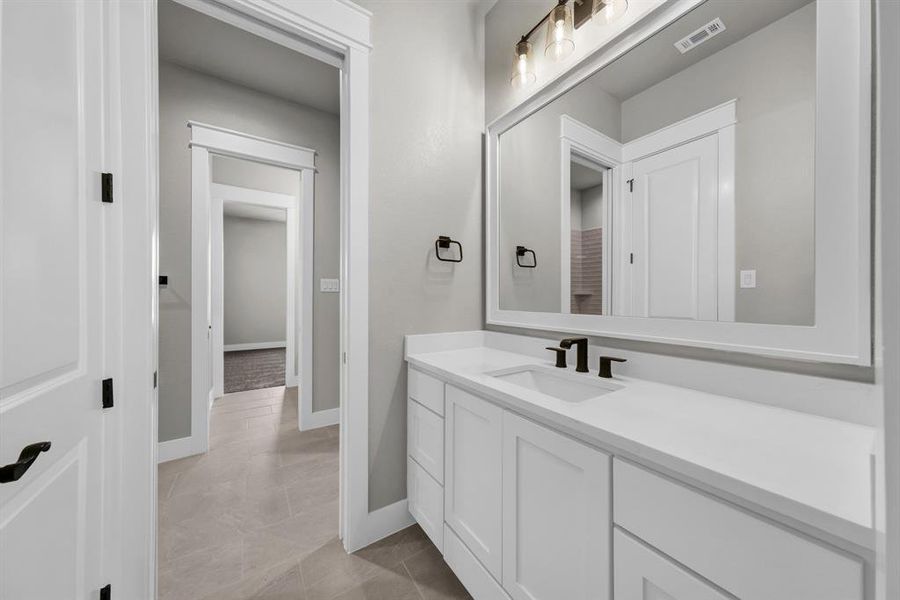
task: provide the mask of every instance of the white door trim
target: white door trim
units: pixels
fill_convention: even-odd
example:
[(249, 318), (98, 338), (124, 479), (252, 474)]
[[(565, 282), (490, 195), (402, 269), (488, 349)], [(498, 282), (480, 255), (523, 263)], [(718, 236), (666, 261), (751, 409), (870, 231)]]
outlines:
[[(297, 2), (289, 0), (177, 0), (194, 9), (309, 56), (341, 66), (341, 291), (340, 295), (341, 379), (340, 387), (341, 435), (340, 533), (347, 551), (354, 551), (390, 533), (403, 519), (375, 523), (369, 511), (368, 391), (369, 332), (369, 109), (370, 99), (369, 65), (371, 13), (347, 0), (325, 0), (318, 2)], [(144, 210), (155, 214), (158, 209), (158, 108), (155, 100), (158, 88), (156, 2), (151, 0), (145, 3), (128, 3), (130, 35), (121, 75), (141, 92), (133, 97), (143, 99), (124, 108), (123, 123), (128, 125), (128, 146), (151, 152), (151, 162), (145, 153), (136, 151), (129, 158), (136, 172), (132, 184), (148, 194)], [(146, 280), (156, 277), (155, 228), (152, 245), (140, 256), (155, 269)], [(155, 555), (147, 560), (151, 590), (156, 567)], [(155, 547), (155, 515), (151, 525), (151, 547)], [(136, 273), (148, 271), (146, 265)]]
[[(603, 193), (605, 205), (606, 223), (611, 225), (613, 216), (613, 203), (620, 195), (620, 177), (613, 177), (613, 170), (621, 165), (623, 148), (622, 144), (585, 124), (567, 115), (562, 115), (560, 119), (561, 159), (560, 179), (561, 183), (561, 206), (560, 239), (561, 250), (560, 289), (561, 298), (560, 313), (571, 314), (571, 188), (570, 165), (573, 160), (573, 153), (580, 154), (609, 169), (603, 178)], [(611, 280), (609, 276), (612, 255), (608, 227), (603, 233), (602, 246), (603, 259), (602, 280), (602, 311), (605, 316), (609, 314), (611, 287)]]
[[(307, 302), (304, 297), (313, 287), (313, 259), (311, 251), (298, 254), (303, 241), (312, 239), (314, 232), (312, 218), (304, 219), (304, 205), (312, 201), (310, 188), (310, 197), (306, 196), (307, 190), (303, 188), (301, 197), (222, 184), (212, 183), (210, 187), (212, 200), (210, 217), (211, 229), (210, 245), (212, 273), (211, 289), (212, 329), (213, 394), (216, 398), (224, 395), (224, 351), (285, 347), (285, 385), (291, 387), (302, 383), (303, 394), (298, 394), (298, 404), (312, 404), (312, 369), (305, 370), (305, 379), (301, 381), (296, 354), (312, 356), (312, 321), (311, 312), (308, 320), (301, 315), (299, 333), (297, 325), (297, 307), (304, 308)], [(286, 215), (286, 292), (285, 339), (261, 343), (224, 345), (224, 206), (232, 203), (248, 204), (284, 210)], [(297, 172), (303, 183), (312, 184), (311, 169)]]
[[(312, 389), (312, 295), (314, 231), (313, 214), (315, 150), (191, 121), (192, 179), (192, 288), (193, 308), (191, 312), (192, 332), (192, 419), (191, 424), (192, 454), (207, 452), (209, 445), (209, 404), (210, 387), (215, 398), (223, 390), (224, 312), (222, 251), (224, 203), (239, 202), (284, 209), (287, 214), (287, 225), (286, 372), (286, 386), (300, 385), (303, 391), (297, 395), (302, 429), (304, 407), (308, 421), (313, 406)], [(301, 179), (301, 198), (210, 182), (211, 155), (222, 155), (295, 169)], [(301, 343), (297, 344), (297, 316), (300, 312)], [(208, 299), (206, 310), (196, 300)], [(300, 350), (299, 374), (295, 354)]]

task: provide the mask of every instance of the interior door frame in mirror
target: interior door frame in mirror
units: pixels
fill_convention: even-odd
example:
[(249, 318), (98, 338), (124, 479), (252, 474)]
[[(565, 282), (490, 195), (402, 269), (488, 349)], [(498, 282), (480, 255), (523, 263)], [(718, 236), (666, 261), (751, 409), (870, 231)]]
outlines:
[(816, 84), (815, 195), (815, 318), (813, 326), (805, 326), (536, 312), (501, 309), (499, 293), (500, 135), (702, 3), (695, 0), (679, 0), (667, 4), (508, 112), (486, 126), (486, 323), (492, 325), (577, 333), (605, 337), (654, 342), (809, 361), (870, 366), (872, 362), (871, 321), (871, 88), (872, 0), (854, 2), (817, 2), (817, 65), (827, 65), (827, 69), (818, 68)]

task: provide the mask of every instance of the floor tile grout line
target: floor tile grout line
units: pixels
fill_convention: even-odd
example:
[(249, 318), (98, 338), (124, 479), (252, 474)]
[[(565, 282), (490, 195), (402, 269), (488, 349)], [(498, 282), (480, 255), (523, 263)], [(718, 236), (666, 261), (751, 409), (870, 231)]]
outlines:
[(406, 559), (400, 561), (400, 564), (403, 568), (414, 587), (421, 600), (425, 600), (425, 597), (419, 585), (414, 578), (411, 573), (406, 563)]

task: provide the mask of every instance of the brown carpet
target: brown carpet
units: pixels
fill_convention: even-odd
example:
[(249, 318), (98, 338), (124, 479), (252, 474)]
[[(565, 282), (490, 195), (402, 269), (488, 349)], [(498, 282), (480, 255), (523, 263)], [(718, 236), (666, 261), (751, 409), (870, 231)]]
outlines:
[(281, 386), (285, 386), (285, 348), (279, 348), (268, 349), (224, 352), (224, 392), (229, 393)]

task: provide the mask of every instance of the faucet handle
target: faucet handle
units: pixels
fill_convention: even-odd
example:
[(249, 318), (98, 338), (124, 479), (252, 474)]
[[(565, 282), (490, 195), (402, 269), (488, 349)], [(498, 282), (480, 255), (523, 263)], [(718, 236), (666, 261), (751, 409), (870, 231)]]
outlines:
[(556, 352), (556, 362), (555, 366), (558, 368), (566, 368), (567, 366), (566, 357), (567, 359), (567, 351), (565, 348), (557, 347), (546, 347), (546, 349)]
[(611, 367), (611, 362), (626, 362), (627, 360), (623, 358), (614, 357), (606, 356), (600, 356), (599, 376), (603, 378), (612, 378)]

